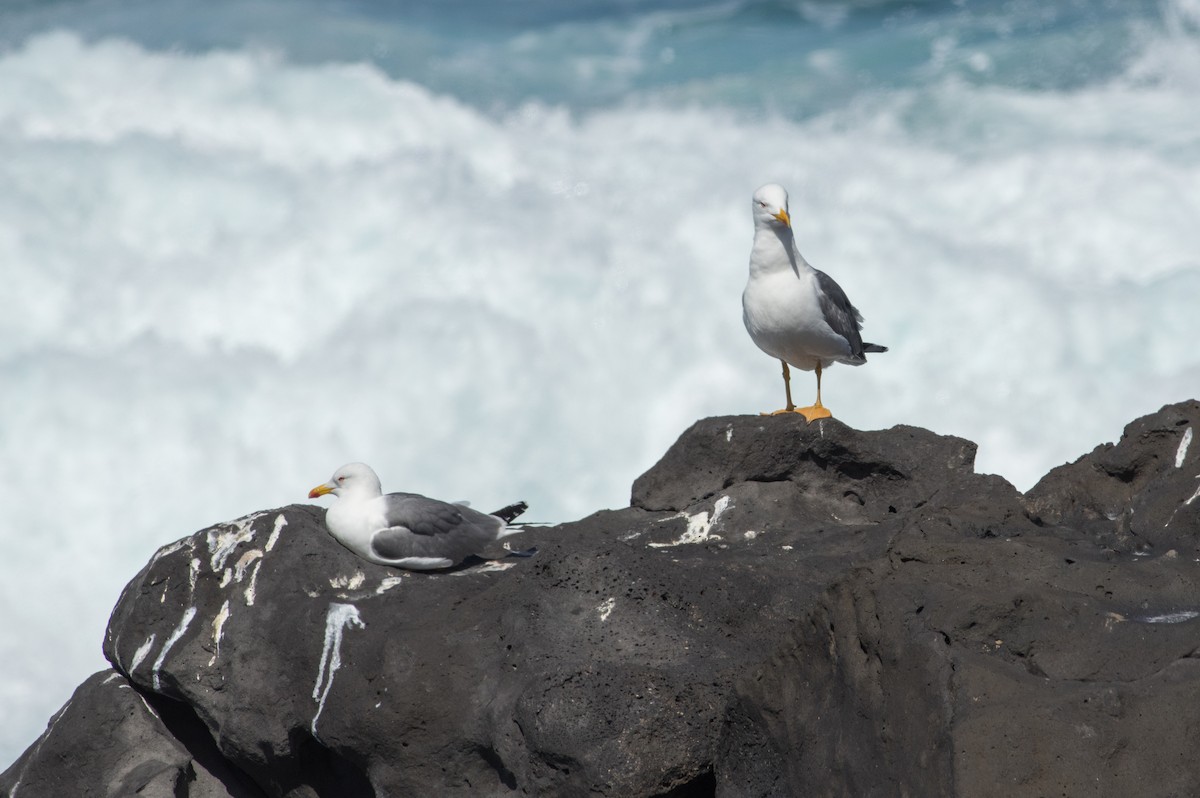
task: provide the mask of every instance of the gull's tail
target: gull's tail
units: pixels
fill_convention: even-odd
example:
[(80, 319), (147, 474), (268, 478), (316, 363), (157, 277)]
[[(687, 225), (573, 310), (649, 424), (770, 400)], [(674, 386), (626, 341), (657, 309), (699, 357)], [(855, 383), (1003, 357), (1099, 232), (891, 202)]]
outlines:
[(865, 353), (880, 353), (888, 351), (888, 347), (872, 343), (864, 343), (861, 350)]
[(501, 519), (506, 523), (510, 523), (527, 510), (528, 504), (522, 501), (507, 506), (490, 514)]

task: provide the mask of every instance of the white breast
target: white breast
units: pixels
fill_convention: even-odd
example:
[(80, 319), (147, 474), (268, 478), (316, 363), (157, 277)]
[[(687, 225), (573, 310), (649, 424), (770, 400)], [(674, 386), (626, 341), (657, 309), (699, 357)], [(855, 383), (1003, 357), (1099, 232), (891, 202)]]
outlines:
[(824, 364), (852, 356), (848, 342), (833, 331), (825, 321), (819, 302), (815, 271), (801, 267), (799, 274), (790, 269), (752, 272), (743, 295), (744, 323), (753, 341), (767, 354), (785, 361), (794, 367), (806, 370), (815, 369), (819, 359)]
[(378, 561), (371, 551), (371, 536), (386, 525), (383, 513), (382, 499), (378, 497), (366, 500), (358, 500), (344, 496), (334, 503), (327, 512), (326, 524), (331, 534), (346, 547), (369, 560)]

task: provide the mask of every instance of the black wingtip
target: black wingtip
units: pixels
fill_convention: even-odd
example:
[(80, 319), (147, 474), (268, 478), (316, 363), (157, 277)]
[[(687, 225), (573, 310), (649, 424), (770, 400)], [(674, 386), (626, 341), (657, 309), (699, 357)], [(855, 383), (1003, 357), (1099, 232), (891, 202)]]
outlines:
[(491, 515), (501, 518), (507, 523), (510, 523), (528, 509), (528, 504), (522, 501), (507, 506), (499, 510), (493, 512)]
[(889, 351), (887, 346), (870, 343), (863, 343), (863, 353), (880, 353)]

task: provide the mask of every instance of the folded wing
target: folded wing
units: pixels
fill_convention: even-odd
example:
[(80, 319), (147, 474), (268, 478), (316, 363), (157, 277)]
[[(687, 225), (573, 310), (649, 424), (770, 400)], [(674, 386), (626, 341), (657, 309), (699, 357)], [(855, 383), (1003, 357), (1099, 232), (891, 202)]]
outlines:
[(816, 276), (820, 290), (819, 302), (825, 321), (832, 330), (847, 341), (854, 360), (859, 361), (865, 360), (860, 330), (862, 319), (861, 314), (853, 307), (845, 293), (837, 283), (825, 273), (815, 269)]
[(400, 560), (408, 558), (426, 558), (444, 560), (453, 563), (479, 551), (505, 531), (505, 521), (461, 505), (456, 505), (414, 494), (393, 493), (385, 495), (385, 518), (389, 526), (375, 533), (371, 541), (372, 552), (384, 560)]

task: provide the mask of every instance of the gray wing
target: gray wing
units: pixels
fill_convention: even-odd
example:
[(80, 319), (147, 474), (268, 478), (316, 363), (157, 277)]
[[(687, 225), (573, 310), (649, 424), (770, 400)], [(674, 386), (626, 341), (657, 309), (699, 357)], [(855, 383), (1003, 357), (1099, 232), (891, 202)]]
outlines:
[(385, 519), (390, 527), (403, 527), (418, 535), (434, 536), (451, 533), (466, 522), (466, 514), (472, 512), (468, 507), (428, 498), (418, 494), (392, 493), (384, 496), (385, 502)]
[(855, 358), (864, 359), (864, 350), (860, 332), (862, 320), (862, 316), (852, 305), (842, 288), (827, 274), (819, 270), (815, 270), (820, 291), (819, 303), (826, 322), (834, 332), (842, 336), (848, 341), (852, 353)]
[(446, 558), (456, 562), (476, 552), (493, 540), (504, 526), (502, 521), (464, 506), (451, 504), (415, 494), (394, 493), (385, 495), (385, 518), (389, 526), (372, 536), (371, 545), (374, 552), (383, 559), (397, 559), (409, 557), (435, 557)]

